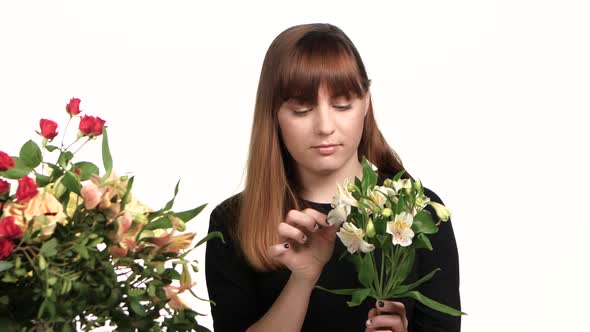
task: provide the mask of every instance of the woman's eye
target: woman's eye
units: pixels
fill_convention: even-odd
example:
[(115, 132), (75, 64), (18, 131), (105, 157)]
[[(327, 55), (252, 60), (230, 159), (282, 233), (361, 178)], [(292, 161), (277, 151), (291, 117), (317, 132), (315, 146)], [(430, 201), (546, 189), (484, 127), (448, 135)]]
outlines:
[(337, 105), (333, 106), (337, 109), (342, 110), (347, 110), (352, 108), (353, 107), (349, 104), (350, 105)]
[(312, 110), (307, 109), (304, 109), (300, 110), (294, 110), (294, 114), (300, 116), (304, 115), (311, 111)]

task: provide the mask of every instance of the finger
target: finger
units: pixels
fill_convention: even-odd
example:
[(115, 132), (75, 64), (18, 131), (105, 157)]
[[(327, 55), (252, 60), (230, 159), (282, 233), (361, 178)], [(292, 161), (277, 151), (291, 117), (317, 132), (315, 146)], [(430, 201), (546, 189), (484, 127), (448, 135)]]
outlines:
[(392, 301), (380, 300), (376, 302), (376, 306), (377, 310), (381, 313), (394, 313), (404, 317), (406, 316), (406, 311), (404, 303), (400, 302)]
[(268, 249), (269, 255), (274, 258), (280, 260), (280, 256), (281, 256), (287, 251), (290, 249), (290, 244), (286, 242), (284, 243), (283, 243), (271, 246)]
[(288, 212), (285, 219), (285, 223), (307, 230), (311, 232), (315, 232), (319, 229), (319, 225), (317, 225), (314, 219), (308, 215), (300, 211), (292, 209)]
[(405, 332), (407, 331), (402, 317), (396, 314), (389, 315), (379, 315), (367, 320), (366, 323), (366, 327), (367, 331), (379, 331), (383, 328), (389, 329), (396, 332)]
[(368, 315), (368, 319), (370, 319), (376, 316), (377, 316), (377, 310), (374, 308), (373, 308), (369, 310)]
[(278, 227), (278, 231), (279, 235), (285, 238), (294, 240), (295, 241), (303, 244), (307, 241), (307, 237), (302, 231), (297, 228), (293, 226), (283, 222), (284, 223), (280, 223)]
[(301, 212), (306, 215), (310, 217), (319, 225), (324, 227), (328, 227), (332, 226), (327, 222), (327, 215), (316, 210), (311, 208), (307, 208), (301, 211)]

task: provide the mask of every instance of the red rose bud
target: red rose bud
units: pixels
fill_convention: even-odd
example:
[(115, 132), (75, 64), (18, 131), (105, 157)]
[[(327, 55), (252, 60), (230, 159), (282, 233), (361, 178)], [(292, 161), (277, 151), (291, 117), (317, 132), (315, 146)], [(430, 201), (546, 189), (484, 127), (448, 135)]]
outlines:
[(66, 111), (72, 116), (78, 115), (81, 111), (79, 108), (79, 103), (80, 105), (81, 100), (77, 98), (72, 98), (68, 104), (66, 106)]
[(51, 140), (58, 134), (57, 129), (57, 123), (51, 120), (45, 119), (41, 119), (40, 122), (41, 135), (46, 138), (46, 139)]
[(16, 193), (16, 197), (18, 202), (26, 202), (38, 194), (37, 188), (38, 188), (34, 180), (26, 176), (18, 180), (18, 187)]
[(0, 237), (2, 237), (10, 239), (21, 238), (23, 234), (22, 230), (19, 226), (15, 224), (14, 217), (12, 216), (11, 216), (3, 218), (0, 222)]
[(84, 115), (80, 122), (79, 129), (85, 136), (92, 135), (97, 136), (102, 134), (103, 127), (106, 122), (99, 117), (89, 116)]
[(0, 179), (0, 196), (8, 192), (9, 192), (10, 187), (10, 183), (4, 180)]
[(4, 152), (0, 150), (0, 172), (3, 172), (12, 169), (15, 165), (14, 159)]
[(12, 253), (13, 249), (13, 245), (12, 240), (7, 239), (2, 237), (0, 237), (0, 260), (3, 260), (8, 257)]

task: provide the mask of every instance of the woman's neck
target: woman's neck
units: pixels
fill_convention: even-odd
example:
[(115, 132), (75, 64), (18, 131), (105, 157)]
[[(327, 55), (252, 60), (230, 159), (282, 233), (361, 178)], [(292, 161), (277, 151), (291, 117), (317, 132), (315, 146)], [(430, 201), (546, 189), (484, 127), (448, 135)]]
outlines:
[(337, 193), (337, 188), (336, 184), (343, 185), (346, 178), (350, 182), (354, 182), (355, 176), (362, 180), (362, 164), (355, 159), (355, 162), (345, 166), (336, 171), (328, 173), (317, 173), (302, 169), (299, 170), (299, 181), (302, 189), (300, 195), (305, 200), (320, 203), (329, 203), (332, 201), (332, 197)]

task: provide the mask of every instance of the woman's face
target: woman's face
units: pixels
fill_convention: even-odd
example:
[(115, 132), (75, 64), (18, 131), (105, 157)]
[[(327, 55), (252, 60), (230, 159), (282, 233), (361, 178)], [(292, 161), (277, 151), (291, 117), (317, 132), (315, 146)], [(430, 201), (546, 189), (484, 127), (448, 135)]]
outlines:
[(352, 163), (358, 163), (357, 151), (362, 134), (364, 119), (367, 112), (370, 98), (369, 91), (364, 97), (348, 99), (344, 97), (339, 97), (331, 100), (325, 85), (321, 84), (319, 89), (317, 105), (301, 105), (294, 101), (284, 102), (279, 109), (278, 118), (282, 139), (288, 151), (296, 163), (299, 171), (306, 171), (321, 174), (328, 174)]

